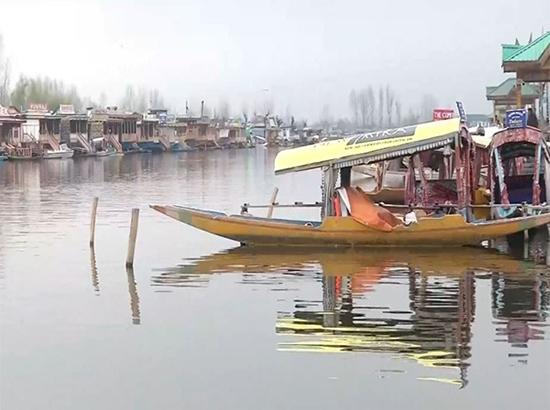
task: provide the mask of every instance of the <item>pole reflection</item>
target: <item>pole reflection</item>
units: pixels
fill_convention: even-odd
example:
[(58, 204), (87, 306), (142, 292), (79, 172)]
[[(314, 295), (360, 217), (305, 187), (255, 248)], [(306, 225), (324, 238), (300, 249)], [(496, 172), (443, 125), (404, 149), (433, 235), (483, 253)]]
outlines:
[(130, 305), (132, 321), (133, 325), (137, 325), (141, 324), (140, 305), (140, 301), (134, 274), (133, 268), (127, 266), (126, 270), (128, 282), (128, 290), (130, 298)]
[(90, 258), (91, 272), (92, 286), (96, 295), (100, 294), (99, 282), (99, 278), (96, 260), (95, 252), (95, 248), (92, 246), (90, 246)]

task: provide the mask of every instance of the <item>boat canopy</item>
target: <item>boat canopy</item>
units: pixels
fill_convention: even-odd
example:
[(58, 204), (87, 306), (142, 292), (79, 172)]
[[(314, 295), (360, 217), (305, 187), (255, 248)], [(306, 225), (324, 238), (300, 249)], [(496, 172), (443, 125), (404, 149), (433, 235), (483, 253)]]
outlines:
[(279, 174), (306, 170), (329, 166), (340, 168), (362, 164), (382, 161), (405, 156), (432, 149), (440, 148), (453, 143), (462, 126), (458, 117), (453, 119), (431, 122), (410, 126), (357, 135), (333, 141), (328, 141), (298, 148), (281, 151), (275, 159), (275, 173)]
[[(492, 140), (490, 147), (492, 149), (498, 148), (508, 144), (520, 146), (528, 144), (534, 147), (541, 143), (546, 146), (546, 142), (542, 133), (539, 129), (528, 126), (524, 128), (508, 128), (494, 134)], [(530, 149), (534, 152), (534, 148)]]
[(503, 130), (503, 129), (499, 127), (494, 126), (490, 127), (483, 128), (483, 134), (479, 134), (479, 127), (473, 127), (469, 128), (469, 131), (473, 140), (477, 147), (484, 149), (488, 149), (492, 141), (493, 135)]

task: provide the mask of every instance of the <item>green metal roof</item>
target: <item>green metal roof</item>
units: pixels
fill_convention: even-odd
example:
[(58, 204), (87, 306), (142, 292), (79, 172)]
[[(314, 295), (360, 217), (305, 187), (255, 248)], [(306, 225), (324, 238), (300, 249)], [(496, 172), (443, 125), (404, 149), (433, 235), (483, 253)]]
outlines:
[[(516, 82), (516, 78), (508, 78), (503, 82), (499, 85), (495, 87), (486, 87), (486, 95), (487, 99), (492, 99), (509, 96), (513, 91), (515, 87)], [(522, 96), (531, 97), (536, 97), (540, 96), (540, 90), (537, 86), (528, 83), (524, 83), (521, 90)]]
[(507, 61), (507, 59), (514, 55), (517, 51), (523, 47), (524, 46), (522, 46), (518, 44), (502, 44), (502, 57), (503, 61)]
[(519, 46), (506, 45), (502, 45), (503, 49), (503, 63), (514, 62), (521, 62), (538, 61), (550, 46), (550, 30), (527, 45), (521, 46), (514, 52), (512, 52), (514, 47), (518, 47)]

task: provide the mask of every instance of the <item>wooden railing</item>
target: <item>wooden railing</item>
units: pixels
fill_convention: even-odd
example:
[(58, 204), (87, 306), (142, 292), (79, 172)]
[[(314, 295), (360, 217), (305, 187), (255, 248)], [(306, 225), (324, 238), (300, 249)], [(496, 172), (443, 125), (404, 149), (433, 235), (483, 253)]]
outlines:
[(32, 148), (14, 147), (10, 148), (7, 150), (8, 156), (17, 157), (31, 158), (32, 156)]

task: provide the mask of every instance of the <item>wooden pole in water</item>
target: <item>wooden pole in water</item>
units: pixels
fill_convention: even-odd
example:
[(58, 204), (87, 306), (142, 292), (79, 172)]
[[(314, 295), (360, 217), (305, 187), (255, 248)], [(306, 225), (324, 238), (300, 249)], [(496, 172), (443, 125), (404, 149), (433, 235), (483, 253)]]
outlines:
[[(527, 229), (523, 231), (523, 259), (525, 259), (529, 258), (529, 229), (528, 231)], [(522, 204), (521, 214), (523, 217), (527, 216), (527, 209), (525, 204)]]
[(270, 205), (268, 210), (267, 217), (268, 218), (272, 218), (275, 203), (277, 195), (279, 190), (278, 187), (275, 187), (272, 194), (269, 205)]
[(137, 236), (138, 225), (139, 217), (139, 209), (137, 208), (132, 209), (131, 224), (129, 238), (128, 249), (126, 263), (126, 267), (132, 267), (134, 259), (135, 247)]
[(94, 246), (95, 240), (95, 232), (96, 218), (98, 203), (99, 198), (98, 197), (94, 197), (92, 207), (91, 217), (90, 230), (90, 240), (89, 242), (90, 246)]

